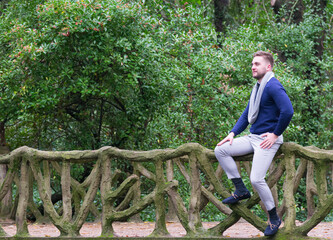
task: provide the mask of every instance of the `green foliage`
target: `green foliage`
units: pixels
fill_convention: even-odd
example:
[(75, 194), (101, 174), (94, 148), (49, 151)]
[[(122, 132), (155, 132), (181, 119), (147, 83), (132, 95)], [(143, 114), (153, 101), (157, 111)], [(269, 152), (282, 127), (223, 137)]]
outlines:
[[(332, 85), (328, 80), (333, 58), (326, 50), (320, 59), (316, 54), (316, 40), (329, 26), (310, 9), (304, 13), (304, 21), (297, 25), (277, 20), (266, 5), (241, 5), (239, 10), (248, 16), (242, 20), (243, 25), (235, 26), (225, 33), (223, 43), (218, 46), (216, 42), (217, 37), (209, 16), (205, 16), (207, 11), (199, 2), (184, 4), (179, 8), (157, 1), (148, 1), (145, 5), (138, 3), (120, 3), (113, 1), (102, 1), (94, 3), (87, 1), (34, 1), (24, 4), (10, 3), (1, 17), (2, 84), (1, 103), (5, 106), (7, 119), (12, 119), (15, 127), (7, 129), (10, 134), (21, 135), (24, 141), (9, 139), (10, 143), (15, 146), (26, 144), (40, 148), (73, 149), (97, 148), (104, 145), (141, 149), (175, 147), (185, 142), (194, 141), (211, 148), (231, 129), (247, 103), (252, 83), (249, 64), (252, 58), (252, 53), (260, 49), (273, 51), (277, 62), (274, 70), (291, 98), (295, 109), (295, 116), (285, 135), (286, 140), (299, 142), (304, 145), (313, 144), (322, 147), (329, 147), (333, 132), (329, 130), (332, 123), (331, 109)], [(331, 38), (326, 34), (325, 43), (330, 44)]]
[(212, 222), (217, 221), (223, 221), (226, 217), (226, 215), (222, 213), (210, 202), (207, 205), (200, 213), (201, 218), (205, 220), (202, 221)]
[(140, 216), (143, 221), (154, 222), (156, 218), (155, 217), (156, 212), (155, 211), (155, 205), (153, 204), (151, 204), (142, 211), (140, 212)]
[(301, 221), (305, 221), (307, 218), (307, 213), (304, 203), (306, 203), (306, 183), (304, 178), (302, 178), (301, 181), (300, 185), (295, 195), (296, 211), (296, 218)]
[[(332, 148), (333, 126), (332, 105), (333, 97), (332, 74), (333, 65), (331, 16), (333, 12), (333, 4), (329, 1), (323, 15), (319, 16), (312, 1), (304, 1), (305, 9), (302, 22), (296, 25), (284, 17), (285, 11), (276, 16), (267, 2), (259, 3), (252, 1), (232, 1), (228, 11), (229, 28), (222, 33), (222, 41), (218, 42), (213, 21), (213, 4), (198, 0), (184, 1), (140, 1), (38, 0), (9, 1), (5, 8), (1, 4), (0, 30), (0, 122), (6, 122), (7, 142), (14, 148), (25, 145), (42, 149), (62, 150), (83, 149), (94, 149), (107, 145), (130, 149), (148, 149), (175, 147), (187, 142), (197, 142), (209, 148), (214, 148), (217, 142), (229, 132), (246, 106), (253, 83), (250, 65), (253, 53), (259, 50), (271, 51), (276, 61), (274, 70), (292, 101), (295, 113), (291, 123), (284, 134), (285, 141), (293, 141), (305, 145), (313, 145), (323, 148)], [(133, 170), (130, 163), (115, 159), (112, 167), (122, 169), (125, 175)], [(188, 196), (188, 184), (177, 170), (175, 176), (182, 184), (179, 190), (185, 200)], [(79, 181), (88, 168), (73, 166), (73, 172)], [(203, 214), (208, 217), (213, 215), (214, 210), (209, 205)], [(147, 186), (144, 192), (148, 192), (154, 185), (146, 179)], [(304, 199), (299, 195), (299, 209), (304, 205)], [(323, 45), (323, 53), (319, 55), (318, 48)], [(322, 43), (317, 41), (323, 36)]]
[[(90, 147), (100, 147), (102, 134), (110, 136), (108, 144), (122, 146), (124, 139), (130, 138), (130, 142), (135, 142), (144, 132), (145, 126), (154, 115), (157, 109), (167, 103), (176, 88), (170, 88), (169, 84), (177, 87), (178, 83), (174, 80), (165, 78), (172, 73), (166, 67), (166, 57), (161, 53), (159, 44), (155, 42), (151, 35), (152, 30), (162, 31), (157, 20), (150, 18), (140, 6), (127, 4), (123, 5), (116, 2), (91, 3), (87, 1), (49, 1), (42, 5), (36, 5), (36, 9), (28, 20), (12, 19), (5, 13), (2, 21), (10, 30), (2, 33), (9, 43), (16, 39), (16, 43), (9, 46), (10, 54), (16, 73), (5, 72), (3, 77), (12, 82), (15, 75), (15, 82), (21, 83), (20, 95), (21, 99), (21, 110), (27, 111), (34, 116), (34, 121), (46, 118), (56, 120), (55, 126), (46, 126), (65, 131), (64, 135), (71, 140), (80, 138), (92, 143)], [(79, 142), (75, 144), (85, 148), (90, 145)], [(63, 147), (74, 147), (65, 143)], [(59, 132), (58, 136), (65, 140)]]

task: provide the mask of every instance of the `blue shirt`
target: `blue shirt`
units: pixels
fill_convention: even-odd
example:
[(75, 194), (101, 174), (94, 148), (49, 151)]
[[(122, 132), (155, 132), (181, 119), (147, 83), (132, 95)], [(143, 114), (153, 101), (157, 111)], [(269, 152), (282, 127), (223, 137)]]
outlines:
[[(275, 78), (271, 78), (267, 83), (263, 92), (260, 104), (258, 116), (256, 120), (252, 125), (249, 131), (254, 134), (273, 133), (278, 136), (282, 134), (287, 127), (290, 122), (294, 112), (291, 102), (284, 88), (280, 82)], [(237, 135), (244, 131), (247, 127), (249, 125), (248, 118), (249, 102), (246, 108), (241, 116), (238, 120), (231, 132)]]

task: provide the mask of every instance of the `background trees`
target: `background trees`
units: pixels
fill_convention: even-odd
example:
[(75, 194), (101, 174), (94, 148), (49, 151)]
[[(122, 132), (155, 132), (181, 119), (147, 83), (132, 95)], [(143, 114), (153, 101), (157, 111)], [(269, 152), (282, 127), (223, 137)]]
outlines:
[[(292, 100), (295, 110), (293, 121), (284, 135), (286, 141), (292, 141), (305, 145), (315, 145), (321, 148), (332, 148), (332, 71), (333, 67), (332, 48), (332, 18), (333, 6), (330, 1), (289, 0), (285, 1), (194, 0), (188, 1), (174, 0), (117, 1), (61, 0), (1, 1), (0, 32), (0, 145), (9, 145), (12, 149), (25, 145), (41, 149), (67, 150), (72, 149), (94, 149), (107, 145), (130, 149), (145, 149), (176, 147), (185, 142), (197, 142), (211, 149), (233, 126), (247, 103), (253, 83), (249, 66), (254, 51), (261, 50), (272, 51), (277, 61), (275, 71), (278, 78), (283, 84)], [(123, 171), (130, 171), (123, 162)]]
[(14, 148), (25, 144), (40, 148), (49, 149), (97, 148), (106, 145), (128, 148), (149, 148), (176, 146), (186, 141), (196, 141), (212, 148), (217, 140), (227, 132), (237, 119), (247, 99), (252, 84), (248, 64), (254, 51), (261, 49), (273, 51), (277, 60), (276, 72), (293, 99), (296, 112), (293, 122), (286, 136), (288, 140), (298, 142), (304, 145), (315, 144), (321, 147), (328, 147), (332, 134), (330, 127), (332, 121), (330, 116), (331, 102), (330, 70), (332, 66), (331, 47), (331, 20), (332, 5), (326, 1), (273, 1), (269, 3), (254, 1), (148, 1), (132, 3), (124, 1), (21, 1), (4, 3), (1, 18), (1, 126), (2, 145), (5, 144), (5, 128), (7, 132), (7, 140)]

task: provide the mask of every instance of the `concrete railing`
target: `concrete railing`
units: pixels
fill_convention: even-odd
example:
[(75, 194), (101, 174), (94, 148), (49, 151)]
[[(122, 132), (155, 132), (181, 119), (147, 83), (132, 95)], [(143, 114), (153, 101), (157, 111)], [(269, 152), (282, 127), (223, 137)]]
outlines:
[[(195, 143), (187, 143), (175, 149), (166, 149), (146, 151), (138, 151), (122, 150), (112, 147), (104, 147), (98, 150), (76, 151), (42, 151), (26, 147), (21, 147), (5, 155), (0, 156), (0, 164), (8, 164), (8, 170), (0, 189), (0, 201), (15, 185), (18, 189), (16, 196), (18, 201), (15, 206), (17, 231), (15, 237), (22, 237), (29, 236), (26, 219), (27, 209), (39, 220), (47, 218), (58, 228), (62, 237), (72, 237), (79, 236), (79, 232), (89, 213), (97, 217), (101, 217), (102, 225), (102, 232), (101, 237), (114, 237), (113, 222), (125, 220), (136, 215), (153, 203), (155, 207), (155, 227), (153, 232), (150, 236), (158, 237), (169, 236), (166, 226), (166, 216), (172, 212), (176, 215), (187, 233), (187, 237), (211, 237), (221, 236), (223, 232), (242, 218), (261, 231), (265, 230), (267, 224), (250, 210), (253, 206), (261, 202), (257, 192), (247, 201), (230, 206), (223, 205), (221, 199), (230, 195), (221, 180), (224, 173), (218, 165), (213, 151)], [(268, 184), (271, 188), (276, 199), (283, 199), (278, 208), (278, 212), (283, 219), (285, 225), (279, 231), (277, 237), (287, 235), (304, 236), (327, 216), (333, 207), (332, 176), (333, 151), (324, 150), (313, 147), (303, 147), (294, 143), (284, 143), (278, 152), (271, 166), (267, 180)], [(296, 225), (295, 193), (303, 177), (306, 182), (306, 195), (308, 219), (300, 225)], [(210, 201), (219, 210), (227, 217), (214, 227), (207, 229), (203, 227), (200, 213)], [(119, 170), (114, 169), (110, 166), (114, 160), (127, 160), (133, 165), (133, 173), (119, 184), (117, 180), (121, 174)], [(89, 164), (94, 166), (89, 176), (84, 181), (79, 182), (71, 176), (71, 168), (73, 164), (84, 165)], [(190, 191), (190, 198), (187, 205), (178, 190), (179, 184), (173, 173), (174, 169), (179, 171), (187, 181)], [(51, 180), (56, 177), (61, 178), (62, 205), (55, 207), (52, 198)], [(33, 184), (37, 185), (39, 196), (43, 203), (43, 214), (33, 201), (32, 192)], [(239, 157), (235, 159), (249, 174), (252, 156)], [(141, 188), (145, 178), (153, 182), (154, 189), (142, 197)], [(100, 212), (94, 202), (97, 197), (97, 192), (100, 198), (102, 207)], [(278, 191), (274, 188), (281, 179), (283, 179), (283, 191)], [(6, 236), (6, 232), (0, 227), (0, 236)], [(149, 171), (144, 165), (151, 166)]]

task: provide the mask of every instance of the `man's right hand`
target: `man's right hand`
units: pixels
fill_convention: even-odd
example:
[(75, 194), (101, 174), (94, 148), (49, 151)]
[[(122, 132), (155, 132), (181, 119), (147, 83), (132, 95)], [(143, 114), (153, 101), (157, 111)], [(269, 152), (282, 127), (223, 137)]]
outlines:
[(233, 132), (230, 132), (228, 136), (223, 139), (222, 141), (217, 144), (217, 146), (221, 146), (223, 144), (228, 141), (230, 142), (230, 146), (232, 144), (233, 140), (233, 139), (235, 135)]

